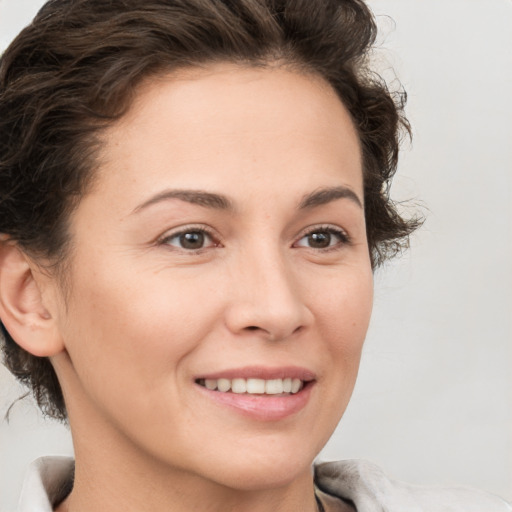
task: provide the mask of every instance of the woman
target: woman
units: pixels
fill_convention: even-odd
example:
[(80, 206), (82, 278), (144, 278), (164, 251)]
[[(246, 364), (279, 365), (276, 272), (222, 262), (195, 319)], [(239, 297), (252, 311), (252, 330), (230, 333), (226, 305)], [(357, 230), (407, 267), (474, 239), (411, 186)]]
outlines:
[(122, 0), (55, 0), (48, 3), (2, 57), (0, 77), (1, 262), (0, 267), (0, 305), (6, 366), (30, 386), (46, 414), (70, 421), (76, 461), (39, 460), (27, 484), (21, 510), (251, 510), (393, 510), (432, 509), (433, 499), (456, 510), (510, 510), (502, 500), (478, 493), (434, 495), (390, 482), (374, 467), (354, 463), (320, 466), (314, 481), (310, 466), (342, 416), (354, 385), (372, 304), (372, 270), (399, 250), (418, 223), (401, 219), (385, 193), (396, 167), (400, 131), (407, 128), (400, 97), (394, 99), (368, 69), (366, 60), (376, 32), (367, 7), (360, 1), (309, 2)]

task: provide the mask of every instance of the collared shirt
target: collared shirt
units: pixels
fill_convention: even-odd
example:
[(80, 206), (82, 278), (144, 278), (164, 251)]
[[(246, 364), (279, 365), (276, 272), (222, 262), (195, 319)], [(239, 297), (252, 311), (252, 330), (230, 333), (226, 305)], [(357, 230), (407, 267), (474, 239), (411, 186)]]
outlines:
[[(315, 466), (315, 484), (320, 491), (334, 498), (352, 503), (358, 512), (512, 512), (512, 506), (498, 497), (475, 489), (457, 488), (430, 488), (410, 485), (390, 479), (374, 464), (359, 459), (319, 464)], [(28, 470), (21, 495), (18, 512), (52, 512), (55, 505), (61, 502), (71, 490), (73, 484), (74, 460), (66, 457), (43, 457), (33, 462)]]

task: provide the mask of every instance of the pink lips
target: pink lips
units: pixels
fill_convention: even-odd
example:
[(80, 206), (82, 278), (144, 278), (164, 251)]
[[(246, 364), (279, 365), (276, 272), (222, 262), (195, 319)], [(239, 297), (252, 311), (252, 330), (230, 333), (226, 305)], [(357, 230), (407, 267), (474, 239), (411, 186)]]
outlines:
[(271, 368), (255, 366), (249, 366), (244, 368), (234, 369), (230, 369), (208, 374), (198, 376), (195, 380), (204, 379), (217, 379), (224, 378), (228, 379), (241, 378), (256, 378), (268, 380), (271, 379), (297, 378), (306, 381), (311, 381), (315, 379), (315, 374), (312, 372), (304, 368), (291, 366), (287, 367), (283, 367)]
[(240, 394), (229, 392), (212, 391), (198, 384), (198, 391), (218, 405), (226, 407), (254, 420), (265, 421), (278, 421), (289, 417), (303, 409), (307, 404), (315, 384), (315, 377), (314, 373), (306, 369), (298, 367), (283, 367), (275, 368), (253, 367), (243, 367), (245, 368), (234, 369), (198, 376), (196, 382), (206, 379), (216, 380), (221, 379), (233, 379), (238, 378), (247, 379), (252, 378), (268, 380), (273, 379), (284, 379), (288, 378), (299, 379), (304, 382), (304, 387), (298, 392), (294, 394), (270, 395)]

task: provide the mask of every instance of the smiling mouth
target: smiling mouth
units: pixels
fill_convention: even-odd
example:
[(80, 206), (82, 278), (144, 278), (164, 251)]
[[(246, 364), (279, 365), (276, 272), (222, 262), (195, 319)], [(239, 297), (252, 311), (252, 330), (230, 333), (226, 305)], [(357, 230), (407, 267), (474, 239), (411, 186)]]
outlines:
[(271, 379), (247, 378), (236, 378), (232, 379), (222, 378), (217, 379), (197, 379), (195, 382), (199, 385), (211, 391), (215, 391), (223, 393), (229, 393), (253, 395), (292, 395), (301, 391), (308, 382), (297, 378)]

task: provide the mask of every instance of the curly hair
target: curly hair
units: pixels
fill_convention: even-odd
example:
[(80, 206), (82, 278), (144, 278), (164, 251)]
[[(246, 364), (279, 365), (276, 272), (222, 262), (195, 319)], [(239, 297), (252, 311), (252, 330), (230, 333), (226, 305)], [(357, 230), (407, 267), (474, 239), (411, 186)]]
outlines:
[[(51, 262), (53, 272), (63, 271), (69, 250), (68, 218), (94, 180), (95, 158), (101, 143), (101, 131), (119, 119), (128, 109), (141, 81), (177, 69), (217, 62), (231, 62), (255, 67), (278, 63), (322, 77), (333, 87), (350, 113), (360, 139), (363, 161), (365, 214), (372, 267), (377, 267), (408, 244), (408, 235), (418, 226), (418, 220), (401, 218), (389, 196), (389, 186), (397, 166), (400, 138), (410, 130), (403, 113), (405, 93), (390, 93), (384, 81), (371, 70), (369, 56), (376, 39), (376, 25), (370, 9), (361, 0), (50, 0), (12, 43), (0, 59), (0, 232), (17, 243), (22, 250)], [(67, 415), (61, 388), (49, 359), (36, 357), (20, 348), (2, 325), (4, 362), (14, 375), (31, 388), (40, 407), (46, 415), (63, 420)]]

